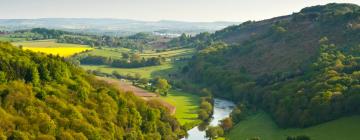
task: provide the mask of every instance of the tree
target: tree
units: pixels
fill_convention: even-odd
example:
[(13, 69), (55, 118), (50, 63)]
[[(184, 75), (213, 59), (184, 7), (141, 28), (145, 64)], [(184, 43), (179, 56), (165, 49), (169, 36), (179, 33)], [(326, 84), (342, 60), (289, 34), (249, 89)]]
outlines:
[(141, 60), (141, 56), (138, 54), (132, 54), (131, 58), (130, 58), (132, 62), (136, 61), (134, 62), (140, 62)]
[(228, 131), (233, 127), (233, 123), (231, 118), (228, 117), (226, 118), (222, 120), (221, 119), (221, 123), (220, 126), (225, 130), (223, 131)]
[(198, 118), (202, 120), (206, 120), (209, 119), (209, 114), (207, 113), (208, 112), (202, 109), (200, 109), (198, 114)]
[(224, 131), (221, 127), (217, 126), (213, 127), (215, 126), (210, 126), (206, 131), (206, 137), (207, 137), (212, 140), (218, 138), (218, 137), (222, 137), (224, 135)]
[(125, 59), (129, 59), (130, 57), (131, 56), (127, 53), (122, 52), (124, 53), (122, 53), (122, 58)]
[(205, 101), (202, 101), (200, 107), (200, 108), (204, 110), (209, 114), (212, 112), (212, 106), (209, 102)]
[(171, 87), (171, 86), (166, 79), (158, 78), (156, 82), (155, 86), (158, 92), (159, 93), (163, 93), (161, 94), (167, 95), (168, 92)]
[(0, 84), (3, 83), (7, 82), (6, 75), (6, 73), (1, 71), (0, 72)]
[(147, 78), (142, 78), (139, 80), (139, 84), (141, 84), (145, 86), (147, 86), (147, 85), (149, 81)]

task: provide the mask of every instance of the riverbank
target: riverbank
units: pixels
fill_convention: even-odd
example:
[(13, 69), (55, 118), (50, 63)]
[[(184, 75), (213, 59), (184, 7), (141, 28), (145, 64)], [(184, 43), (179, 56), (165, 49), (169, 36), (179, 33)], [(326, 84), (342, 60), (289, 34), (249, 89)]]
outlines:
[[(229, 116), (235, 106), (235, 105), (233, 102), (222, 99), (219, 99), (215, 98), (214, 101), (213, 111), (213, 115), (211, 120), (209, 123), (210, 126), (217, 126), (219, 123), (219, 121)], [(205, 130), (207, 130), (199, 126), (193, 128), (188, 131), (188, 137), (186, 138), (181, 139), (183, 140), (207, 140)]]

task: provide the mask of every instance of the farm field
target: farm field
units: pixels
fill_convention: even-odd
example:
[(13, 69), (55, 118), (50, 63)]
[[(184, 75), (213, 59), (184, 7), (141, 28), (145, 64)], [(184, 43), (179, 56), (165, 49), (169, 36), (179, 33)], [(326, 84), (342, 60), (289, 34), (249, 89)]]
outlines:
[(143, 78), (154, 78), (160, 76), (164, 77), (165, 76), (170, 72), (178, 69), (182, 64), (182, 63), (167, 63), (157, 66), (153, 66), (137, 68), (115, 68), (103, 65), (82, 65), (80, 66), (87, 70), (98, 70), (105, 73), (112, 74), (113, 71), (116, 71), (122, 75), (126, 75), (128, 74), (135, 75), (136, 73), (140, 74)]
[(2, 35), (4, 36), (0, 36), (0, 41), (14, 42), (23, 41), (27, 40), (25, 39), (27, 38), (13, 38), (6, 36)]
[(90, 46), (84, 45), (73, 44), (59, 43), (55, 42), (55, 40), (42, 40), (38, 41), (32, 41), (20, 42), (16, 42), (12, 43), (13, 45), (18, 46), (23, 46), (23, 49), (30, 50), (36, 52), (40, 52), (50, 54), (58, 55), (66, 57), (73, 55), (76, 53), (79, 53), (87, 50), (91, 50), (92, 48), (88, 47)]
[(118, 48), (114, 49), (104, 48), (102, 49), (94, 49), (88, 52), (86, 52), (86, 54), (91, 55), (101, 56), (115, 58), (113, 59), (118, 59), (122, 58), (122, 54), (120, 53), (125, 52), (131, 52), (131, 50), (126, 48)]
[[(161, 52), (157, 52), (149, 50), (145, 50), (144, 53), (140, 53), (140, 56), (145, 58), (156, 57), (161, 56), (167, 58), (189, 57), (191, 57), (195, 51), (195, 49), (193, 48), (185, 48), (181, 49), (173, 50)], [(129, 52), (134, 52), (133, 50), (125, 48), (104, 48), (100, 49), (95, 49), (86, 53), (86, 54), (100, 56), (116, 58), (118, 58), (118, 59), (122, 57), (122, 53), (124, 52), (128, 53)]]
[(139, 55), (146, 58), (149, 57), (154, 57), (161, 56), (166, 58), (183, 57), (191, 56), (195, 51), (195, 49), (193, 48), (185, 48), (181, 49), (173, 50), (161, 52), (148, 52), (148, 53), (146, 52)]
[(285, 140), (287, 136), (291, 136), (304, 135), (310, 136), (312, 140), (339, 140), (343, 139), (350, 140), (358, 140), (360, 136), (359, 129), (360, 131), (360, 116), (345, 117), (332, 121), (318, 125), (307, 128), (301, 129), (300, 128), (294, 129), (295, 128), (289, 129), (282, 129), (277, 127), (275, 123), (271, 120), (270, 116), (264, 112), (260, 112), (256, 114), (249, 117), (245, 120), (237, 124), (233, 129), (227, 136), (228, 139), (233, 140), (246, 140), (255, 137), (260, 137), (260, 139), (269, 140), (275, 139), (278, 140)]
[(196, 117), (198, 116), (197, 113), (199, 109), (200, 99), (197, 95), (183, 92), (179, 91), (171, 90), (168, 95), (169, 96), (161, 96), (160, 98), (176, 107), (176, 111), (175, 115), (181, 124), (190, 123), (198, 123), (201, 121)]

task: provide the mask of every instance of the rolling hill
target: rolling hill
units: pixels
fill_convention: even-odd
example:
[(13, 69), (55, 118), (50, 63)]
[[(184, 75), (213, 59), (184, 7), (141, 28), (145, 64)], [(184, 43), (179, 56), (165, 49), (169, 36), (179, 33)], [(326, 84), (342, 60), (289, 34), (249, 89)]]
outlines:
[[(182, 71), (184, 81), (191, 81), (205, 88), (209, 88), (214, 92), (215, 96), (222, 97), (236, 101), (240, 104), (265, 109), (281, 127), (305, 127), (324, 122), (352, 114), (358, 114), (360, 110), (360, 79), (359, 75), (360, 65), (360, 6), (352, 4), (337, 4), (331, 4), (308, 7), (294, 14), (261, 21), (249, 21), (236, 26), (232, 26), (216, 32), (212, 34), (208, 33), (203, 33), (193, 37), (184, 36), (170, 41), (170, 46), (196, 47), (199, 51)], [(190, 88), (186, 82), (179, 82), (178, 86), (185, 88)]]
[(212, 32), (226, 27), (227, 26), (237, 24), (239, 23), (234, 22), (186, 22), (165, 20), (159, 21), (141, 21), (125, 19), (102, 19), (80, 18), (43, 18), (39, 19), (0, 19), (0, 27), (9, 30), (16, 30), (36, 28), (43, 28), (58, 29), (70, 31), (94, 33), (107, 34), (113, 34), (122, 36), (134, 34), (140, 32), (155, 32), (158, 34), (162, 34), (175, 35), (180, 34), (184, 32), (194, 34), (202, 32), (208, 31)]

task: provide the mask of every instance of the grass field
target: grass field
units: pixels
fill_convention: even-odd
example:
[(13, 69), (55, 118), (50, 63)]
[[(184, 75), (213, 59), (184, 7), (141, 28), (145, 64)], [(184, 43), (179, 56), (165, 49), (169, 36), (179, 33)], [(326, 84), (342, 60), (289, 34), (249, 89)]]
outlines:
[(285, 140), (287, 136), (291, 136), (304, 135), (310, 136), (312, 140), (359, 140), (360, 136), (359, 129), (360, 131), (360, 116), (345, 117), (329, 122), (318, 125), (312, 127), (301, 129), (279, 129), (276, 125), (267, 114), (263, 112), (260, 112), (250, 117), (236, 125), (232, 131), (226, 137), (231, 140), (246, 140), (250, 138), (256, 137), (260, 137), (261, 140)]
[(177, 64), (171, 63), (168, 63), (157, 66), (153, 66), (137, 68), (115, 68), (103, 65), (82, 65), (80, 66), (87, 70), (98, 70), (105, 73), (112, 74), (113, 71), (116, 71), (122, 75), (126, 75), (128, 74), (135, 75), (136, 73), (140, 74), (143, 78), (149, 78), (162, 77), (166, 77), (169, 72), (179, 69), (180, 66), (184, 64), (182, 63), (175, 63)]
[(185, 48), (181, 49), (173, 50), (161, 52), (147, 52), (140, 54), (141, 56), (146, 58), (151, 57), (156, 57), (161, 56), (167, 58), (185, 57), (192, 56), (195, 51), (195, 49), (193, 48)]
[(27, 39), (25, 38), (13, 38), (3, 35), (1, 36), (0, 37), (0, 41), (9, 42), (13, 42), (24, 41)]
[[(161, 52), (157, 52), (149, 50), (145, 50), (144, 53), (140, 53), (140, 56), (145, 58), (156, 57), (161, 56), (170, 59), (170, 58), (187, 57), (191, 57), (195, 51), (195, 49), (193, 48), (185, 48), (181, 49), (173, 50)], [(125, 48), (103, 48), (101, 49), (95, 49), (89, 52), (87, 52), (87, 54), (92, 55), (108, 57), (117, 58), (121, 58), (123, 52), (132, 52), (132, 50)]]
[(18, 46), (22, 45), (24, 50), (25, 49), (30, 50), (36, 52), (42, 52), (44, 53), (58, 55), (66, 57), (73, 55), (73, 54), (82, 52), (88, 50), (89, 50), (93, 49), (86, 45), (71, 44), (61, 43), (56, 43), (55, 40), (41, 40), (39, 41), (32, 41), (20, 42), (16, 42), (12, 43), (13, 45)]
[(171, 90), (168, 96), (164, 97), (165, 96), (160, 97), (160, 98), (173, 105), (176, 107), (176, 111), (175, 115), (181, 124), (190, 123), (199, 123), (200, 121), (201, 120), (197, 119), (197, 113), (199, 108), (200, 100), (199, 96), (192, 94), (179, 91), (177, 91)]
[(119, 59), (122, 58), (122, 52), (131, 52), (131, 50), (126, 48), (121, 48), (111, 49), (108, 48), (104, 49), (95, 49), (91, 51), (87, 52), (87, 54), (91, 55), (102, 56), (107, 57), (111, 57), (115, 59)]

